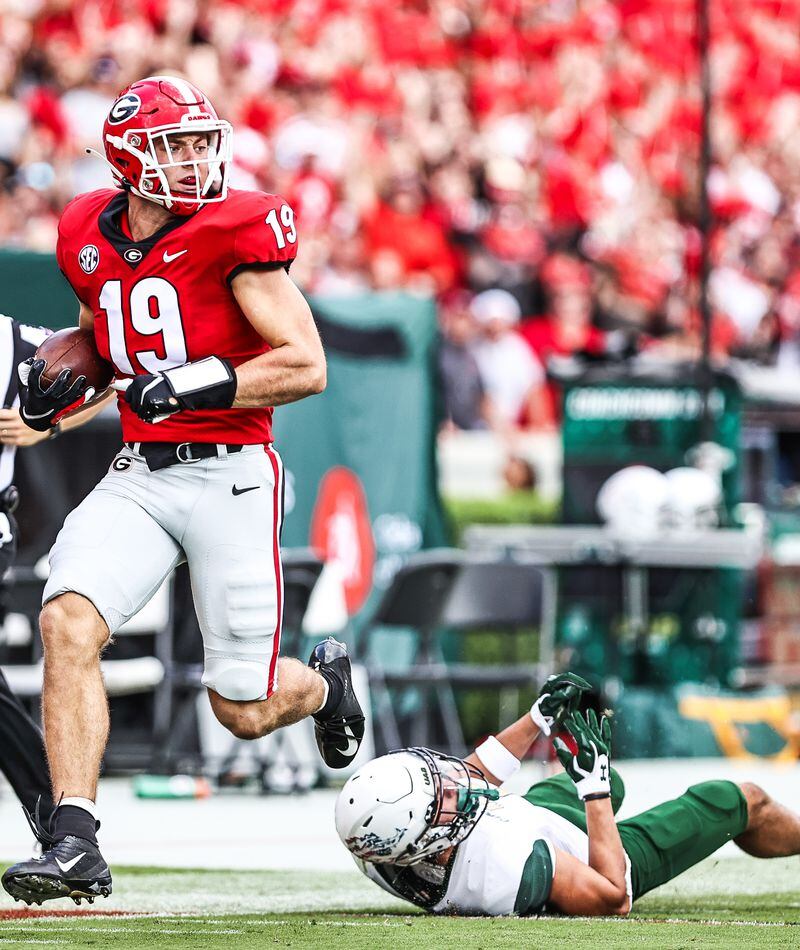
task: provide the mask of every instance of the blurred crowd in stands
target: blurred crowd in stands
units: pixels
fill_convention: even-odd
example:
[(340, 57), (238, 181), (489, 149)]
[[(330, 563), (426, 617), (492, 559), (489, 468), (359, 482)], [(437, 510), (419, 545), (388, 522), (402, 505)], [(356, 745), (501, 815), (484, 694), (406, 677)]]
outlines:
[[(73, 194), (110, 184), (107, 168), (83, 150), (99, 146), (99, 129), (118, 90), (145, 74), (176, 70), (204, 89), (235, 129), (234, 186), (280, 192), (297, 209), (302, 249), (292, 274), (307, 292), (338, 295), (398, 289), (437, 296), (445, 342), (442, 357), (451, 427), (505, 427), (551, 425), (556, 415), (543, 367), (550, 355), (638, 351), (665, 359), (693, 359), (699, 354), (697, 213), (700, 104), (693, 0), (321, 0), (4, 0), (0, 15), (0, 245), (51, 251), (59, 210)], [(711, 5), (714, 163), (709, 186), (715, 222), (712, 245), (713, 353), (721, 361), (732, 355), (800, 367), (797, 339), (800, 328), (800, 30), (800, 0), (715, 0)]]

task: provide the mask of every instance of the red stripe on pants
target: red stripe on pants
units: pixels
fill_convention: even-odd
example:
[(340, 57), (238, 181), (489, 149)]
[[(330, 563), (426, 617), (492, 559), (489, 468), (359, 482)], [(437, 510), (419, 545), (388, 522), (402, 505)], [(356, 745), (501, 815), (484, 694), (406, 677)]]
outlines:
[(265, 451), (269, 458), (272, 466), (274, 478), (273, 505), (273, 552), (277, 597), (277, 618), (273, 641), (273, 650), (269, 668), (269, 672), (267, 688), (267, 698), (273, 694), (275, 688), (276, 668), (279, 654), (282, 625), (283, 593), (283, 584), (280, 557), (280, 544), (279, 540), (281, 516), (281, 469), (276, 453), (269, 447), (265, 445)]

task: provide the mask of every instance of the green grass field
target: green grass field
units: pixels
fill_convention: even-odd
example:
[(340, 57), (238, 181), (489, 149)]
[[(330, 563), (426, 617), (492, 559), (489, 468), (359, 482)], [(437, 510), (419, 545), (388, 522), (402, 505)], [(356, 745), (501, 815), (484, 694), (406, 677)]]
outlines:
[(157, 869), (116, 869), (113, 896), (88, 914), (85, 903), (80, 910), (66, 900), (30, 912), (6, 897), (0, 904), (0, 947), (113, 948), (117, 950), (192, 948), (207, 950), (253, 950), (266, 947), (377, 948), (475, 948), (569, 947), (575, 950), (617, 948), (735, 948), (800, 946), (800, 859), (765, 862), (736, 858), (708, 861), (638, 903), (629, 919), (435, 919), (411, 912), (355, 873), (165, 871)]

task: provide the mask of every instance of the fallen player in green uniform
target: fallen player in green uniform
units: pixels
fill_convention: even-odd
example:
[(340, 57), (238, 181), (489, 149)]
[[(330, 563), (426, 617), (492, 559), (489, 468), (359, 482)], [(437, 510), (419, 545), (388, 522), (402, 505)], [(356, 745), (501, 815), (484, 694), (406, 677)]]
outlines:
[[(676, 799), (662, 803), (637, 816), (617, 822), (615, 816), (625, 796), (622, 780), (610, 766), (610, 727), (607, 719), (576, 711), (582, 692), (591, 687), (581, 678), (569, 673), (549, 677), (531, 710), (497, 736), (488, 739), (463, 761), (426, 749), (403, 749), (368, 762), (347, 781), (336, 802), (336, 828), (363, 873), (389, 892), (431, 912), (464, 915), (536, 915), (550, 911), (576, 915), (626, 915), (635, 900), (699, 862), (731, 840), (751, 856), (769, 858), (800, 854), (800, 817), (774, 801), (757, 784), (710, 781), (694, 785)], [(501, 792), (498, 787), (515, 773), (540, 731), (547, 735), (562, 724), (575, 739), (575, 755), (557, 738), (554, 745), (566, 772), (534, 784), (524, 796)]]

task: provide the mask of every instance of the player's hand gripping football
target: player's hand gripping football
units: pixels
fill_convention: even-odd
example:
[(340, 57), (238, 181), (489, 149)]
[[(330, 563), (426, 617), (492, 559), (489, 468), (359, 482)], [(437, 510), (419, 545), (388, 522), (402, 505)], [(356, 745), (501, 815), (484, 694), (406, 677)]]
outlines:
[(572, 713), (566, 720), (564, 724), (576, 742), (577, 748), (576, 756), (559, 738), (554, 741), (555, 750), (568, 775), (575, 783), (577, 792), (582, 801), (609, 797), (611, 792), (610, 775), (611, 730), (609, 719), (604, 715), (599, 722), (594, 711), (589, 709), (586, 718), (579, 712)]
[(565, 717), (577, 709), (582, 693), (591, 690), (591, 685), (578, 675), (567, 672), (566, 673), (551, 675), (542, 686), (539, 696), (530, 711), (531, 718), (545, 736), (550, 736), (554, 728), (560, 725)]
[(128, 381), (118, 381), (111, 386), (124, 393), (124, 397), (132, 409), (145, 423), (157, 423), (179, 411), (188, 410), (231, 408), (236, 392), (236, 377), (230, 362), (216, 357), (209, 357), (155, 374), (139, 375)]
[(82, 375), (73, 380), (71, 370), (65, 368), (53, 382), (45, 388), (42, 384), (42, 375), (47, 365), (44, 360), (31, 358), (19, 364), (18, 373), (22, 385), (20, 414), (24, 422), (32, 429), (43, 432), (55, 426), (61, 418), (80, 407), (93, 398), (95, 391), (92, 387), (87, 387), (86, 377)]
[[(160, 422), (181, 409), (176, 397), (161, 374), (149, 374), (136, 377), (124, 386), (124, 397), (132, 409), (144, 422), (151, 423)], [(122, 388), (115, 384), (113, 388)]]

